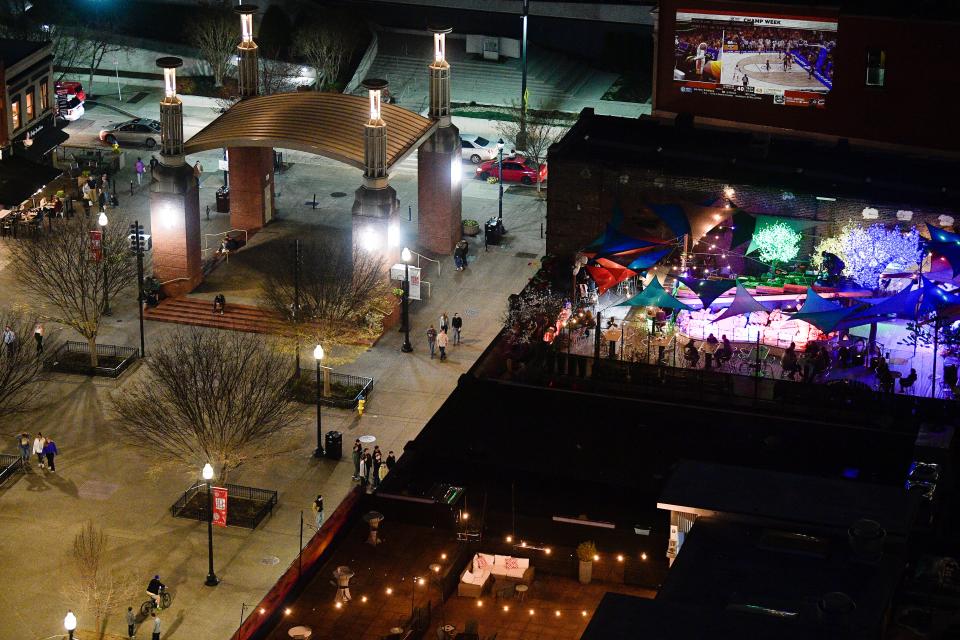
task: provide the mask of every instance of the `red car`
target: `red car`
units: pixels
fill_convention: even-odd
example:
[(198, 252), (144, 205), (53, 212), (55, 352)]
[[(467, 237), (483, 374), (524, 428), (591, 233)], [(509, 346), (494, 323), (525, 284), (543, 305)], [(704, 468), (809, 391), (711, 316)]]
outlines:
[[(503, 182), (520, 182), (527, 185), (545, 181), (547, 177), (547, 164), (538, 165), (530, 159), (518, 156), (503, 159)], [(486, 161), (476, 168), (476, 178), (485, 180), (490, 177), (499, 177), (499, 163), (497, 159)]]

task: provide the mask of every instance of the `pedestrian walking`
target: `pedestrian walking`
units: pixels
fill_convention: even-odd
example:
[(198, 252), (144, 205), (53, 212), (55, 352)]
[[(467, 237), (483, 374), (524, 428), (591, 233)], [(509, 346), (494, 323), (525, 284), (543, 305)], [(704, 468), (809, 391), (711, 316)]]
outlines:
[(146, 168), (141, 158), (138, 157), (135, 165), (135, 169), (137, 177), (138, 186), (142, 184), (142, 177), (145, 172)]
[(43, 447), (43, 453), (46, 458), (47, 464), (51, 472), (55, 473), (55, 457), (59, 452), (55, 443), (51, 438), (47, 438)]
[(441, 314), (439, 321), (439, 330), (442, 332), (447, 332), (449, 327), (449, 318), (445, 312)]
[(368, 475), (367, 464), (366, 459), (367, 457), (365, 453), (360, 457), (360, 461), (358, 471), (358, 478), (361, 487), (365, 489), (367, 481)]
[(375, 489), (379, 487), (380, 479), (380, 471), (382, 464), (382, 453), (379, 449), (379, 446), (375, 446), (373, 454), (373, 485)]
[(16, 343), (16, 335), (10, 326), (6, 324), (3, 334), (3, 342), (6, 348), (7, 355), (12, 358), (14, 356)]
[(469, 246), (466, 240), (462, 239), (455, 244), (454, 255), (455, 264), (458, 271), (463, 271), (467, 265), (468, 260), (467, 257)]
[(372, 465), (373, 461), (372, 456), (368, 449), (365, 448), (363, 458), (363, 483), (364, 487), (368, 486), (370, 482), (370, 477), (372, 470)]
[(103, 190), (99, 190), (98, 201), (99, 212), (103, 213), (105, 211), (107, 200), (107, 193)]
[(451, 324), (454, 330), (454, 345), (459, 345), (461, 341), (462, 318), (455, 312), (451, 322)]
[(390, 450), (386, 459), (385, 464), (388, 470), (388, 471), (392, 471), (396, 463), (396, 459), (393, 451)]
[(446, 348), (448, 344), (448, 338), (446, 330), (441, 330), (437, 337), (437, 345), (439, 349), (440, 353), (440, 361), (446, 361)]
[(352, 456), (354, 471), (353, 480), (360, 480), (360, 465), (362, 453), (362, 445), (359, 439), (356, 439), (353, 447)]
[(196, 183), (197, 187), (200, 188), (201, 184), (201, 178), (203, 171), (203, 166), (198, 160), (193, 167), (193, 173)]
[(18, 446), (23, 464), (28, 464), (31, 447), (30, 435), (26, 433), (21, 433), (17, 438)]
[(37, 455), (39, 465), (41, 469), (45, 468), (45, 460), (43, 450), (45, 443), (45, 437), (39, 431), (33, 442), (33, 446), (32, 450), (35, 455)]
[(45, 333), (45, 329), (42, 323), (38, 322), (35, 326), (34, 335), (36, 343), (36, 353), (40, 355), (43, 351), (43, 340)]
[(152, 640), (160, 640), (161, 628), (161, 621), (155, 612), (151, 612), (151, 616), (153, 620)]
[(436, 343), (437, 336), (437, 332), (433, 325), (431, 325), (426, 332), (430, 353), (430, 358), (433, 359), (434, 358)]
[(136, 616), (133, 610), (133, 606), (127, 608), (128, 609), (125, 615), (126, 623), (127, 623), (128, 637), (131, 640), (135, 639)]
[(318, 494), (316, 498), (313, 502), (312, 508), (315, 514), (316, 526), (317, 530), (319, 530), (323, 523), (324, 517), (324, 508), (322, 495)]

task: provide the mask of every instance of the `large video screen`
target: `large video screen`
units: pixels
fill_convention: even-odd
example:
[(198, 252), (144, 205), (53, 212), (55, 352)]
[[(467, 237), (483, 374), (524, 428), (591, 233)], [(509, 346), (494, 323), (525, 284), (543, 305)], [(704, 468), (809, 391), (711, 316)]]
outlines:
[(674, 81), (680, 84), (681, 92), (724, 96), (763, 101), (779, 105), (823, 108), (832, 87), (836, 46), (837, 20), (780, 15), (680, 9), (676, 16)]

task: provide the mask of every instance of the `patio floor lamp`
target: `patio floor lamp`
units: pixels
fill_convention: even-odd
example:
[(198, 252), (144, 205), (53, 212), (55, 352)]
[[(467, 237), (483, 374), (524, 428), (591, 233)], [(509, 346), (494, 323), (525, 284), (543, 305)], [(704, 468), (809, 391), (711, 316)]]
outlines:
[(321, 375), (322, 361), (324, 357), (324, 351), (321, 345), (317, 344), (313, 353), (316, 364), (316, 410), (317, 414), (316, 418), (316, 428), (317, 446), (313, 455), (316, 459), (322, 457), (324, 453), (322, 442), (321, 399)]
[(401, 253), (401, 259), (404, 264), (404, 280), (402, 300), (402, 322), (404, 334), (404, 341), (400, 350), (408, 354), (413, 351), (409, 336), (410, 329), (409, 322), (409, 294), (410, 290), (409, 275), (409, 264), (412, 258), (411, 251), (405, 247)]
[(64, 627), (68, 634), (69, 640), (73, 640), (75, 630), (77, 626), (77, 619), (72, 610), (68, 610), (68, 611), (64, 619)]
[(104, 264), (103, 272), (104, 278), (104, 304), (103, 311), (104, 315), (109, 316), (112, 314), (109, 303), (108, 280), (108, 273), (106, 249), (106, 231), (108, 223), (108, 219), (105, 212), (100, 212), (98, 219), (98, 224), (101, 229), (101, 259)]
[(208, 519), (208, 574), (205, 583), (206, 586), (217, 586), (220, 582), (214, 571), (213, 550), (213, 499), (211, 483), (214, 476), (214, 471), (211, 463), (206, 463), (202, 470), (202, 476), (206, 483), (207, 487), (209, 516)]

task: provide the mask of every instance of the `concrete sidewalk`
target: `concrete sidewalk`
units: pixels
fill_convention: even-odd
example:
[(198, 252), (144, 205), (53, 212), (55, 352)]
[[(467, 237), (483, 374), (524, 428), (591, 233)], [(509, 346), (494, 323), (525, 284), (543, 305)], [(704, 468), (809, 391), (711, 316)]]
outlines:
[[(62, 632), (63, 611), (79, 607), (63, 589), (71, 570), (69, 553), (74, 535), (88, 519), (100, 525), (109, 537), (109, 562), (133, 571), (145, 581), (159, 572), (174, 594), (173, 606), (162, 614), (165, 639), (228, 638), (239, 622), (241, 605), (256, 603), (297, 554), (301, 512), (305, 516), (304, 538), (312, 535), (310, 504), (317, 492), (324, 494), (328, 515), (352, 486), (349, 448), (357, 435), (373, 435), (382, 450), (399, 452), (418, 433), (498, 330), (507, 295), (520, 289), (538, 265), (544, 248), (539, 233), (546, 206), (530, 189), (505, 194), (506, 245), (485, 251), (474, 242), (468, 269), (455, 272), (451, 260), (425, 267), (424, 279), (432, 282), (432, 297), (412, 305), (414, 354), (400, 353), (401, 334), (391, 332), (340, 371), (376, 378), (364, 417), (345, 411), (324, 409), (323, 428), (343, 431), (345, 456), (341, 461), (315, 460), (315, 407), (303, 406), (296, 421), (298, 429), (291, 452), (265, 466), (241, 468), (229, 481), (278, 490), (279, 503), (273, 514), (254, 531), (229, 528), (215, 531), (215, 568), (223, 583), (214, 589), (203, 586), (207, 563), (205, 523), (172, 518), (168, 508), (197, 477), (198, 472), (155, 468), (149, 452), (119, 442), (114, 429), (109, 400), (144, 373), (140, 366), (116, 381), (53, 374), (44, 387), (45, 407), (3, 423), (4, 451), (14, 451), (14, 435), (22, 430), (52, 434), (61, 450), (56, 475), (33, 469), (0, 489), (0, 557), (4, 558), (4, 579), (0, 584), (0, 638), (46, 638)], [(280, 176), (279, 220), (254, 237), (256, 243), (311, 224), (321, 234), (324, 227), (348, 222), (353, 190), (360, 184), (359, 171), (320, 158), (317, 163), (298, 163)], [(444, 311), (464, 316), (464, 344), (451, 348), (448, 362), (429, 359), (424, 331)], [(136, 303), (132, 292), (111, 302), (115, 312), (101, 333), (103, 343), (137, 344)], [(497, 212), (497, 186), (471, 180), (464, 188), (464, 217), (485, 218)], [(41, 305), (24, 294), (10, 268), (6, 239), (0, 241), (0, 306), (26, 304), (35, 309)], [(113, 222), (134, 214), (150, 228), (146, 186), (121, 196), (121, 208), (107, 212)], [(222, 287), (228, 298), (241, 299), (254, 289), (231, 275), (230, 263), (215, 271), (207, 287)], [(391, 178), (401, 197), (403, 212), (416, 198), (415, 158)], [(208, 170), (201, 193), (201, 211), (212, 201), (221, 174)], [(229, 218), (214, 213), (209, 221), (200, 215), (205, 234), (229, 228)], [(147, 355), (157, 338), (172, 330), (171, 324), (147, 323)], [(123, 632), (122, 607), (107, 622), (109, 632)], [(325, 197), (320, 211), (302, 205), (316, 191)], [(416, 215), (403, 226), (408, 238), (416, 238)], [(215, 166), (216, 153), (201, 155), (206, 166)], [(88, 614), (80, 610), (80, 628), (88, 628)], [(136, 607), (147, 597), (141, 592), (128, 603)], [(328, 194), (340, 191), (351, 195), (335, 199)], [(124, 182), (133, 177), (129, 168), (120, 177)]]

